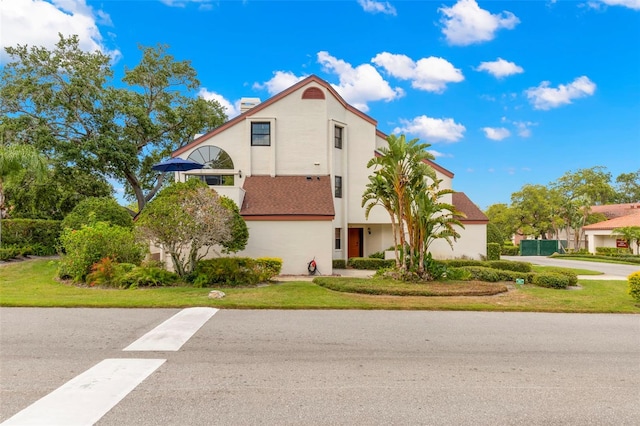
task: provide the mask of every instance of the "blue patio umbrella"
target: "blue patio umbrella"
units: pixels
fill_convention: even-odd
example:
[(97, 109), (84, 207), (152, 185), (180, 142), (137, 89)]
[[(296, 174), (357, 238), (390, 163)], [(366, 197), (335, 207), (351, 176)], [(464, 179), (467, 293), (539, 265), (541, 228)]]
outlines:
[(201, 169), (205, 166), (202, 164), (180, 158), (172, 158), (164, 162), (153, 165), (151, 169), (162, 172), (178, 172), (199, 169)]

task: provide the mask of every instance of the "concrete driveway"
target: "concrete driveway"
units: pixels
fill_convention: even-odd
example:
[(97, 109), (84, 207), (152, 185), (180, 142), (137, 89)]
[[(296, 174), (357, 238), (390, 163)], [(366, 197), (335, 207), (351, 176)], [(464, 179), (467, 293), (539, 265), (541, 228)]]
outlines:
[(632, 273), (640, 270), (640, 265), (627, 265), (597, 262), (578, 260), (571, 260), (559, 258), (551, 258), (544, 256), (501, 256), (501, 259), (507, 260), (529, 262), (533, 264), (547, 266), (555, 266), (562, 267), (583, 269), (602, 272), (604, 275), (589, 275), (579, 276), (580, 279), (592, 280), (597, 279), (624, 280)]

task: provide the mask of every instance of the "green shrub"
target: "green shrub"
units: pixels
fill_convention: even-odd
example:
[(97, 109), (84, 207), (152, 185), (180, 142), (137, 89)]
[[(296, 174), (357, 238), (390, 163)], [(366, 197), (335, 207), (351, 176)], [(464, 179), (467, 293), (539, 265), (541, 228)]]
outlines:
[(581, 253), (559, 254), (554, 253), (551, 257), (558, 258), (566, 257), (577, 258), (583, 258), (600, 260), (611, 261), (612, 259), (623, 262), (636, 264), (640, 264), (640, 255), (632, 255), (628, 253), (624, 254), (614, 254), (609, 256), (597, 255), (593, 255), (589, 253)]
[(105, 222), (111, 225), (115, 225), (130, 229), (133, 229), (133, 221), (131, 216), (125, 208), (119, 205), (115, 199), (108, 197), (90, 197), (79, 202), (70, 213), (66, 216), (62, 222), (62, 229), (68, 228), (73, 229), (81, 229), (83, 225), (91, 225), (96, 222)]
[(489, 222), (486, 227), (487, 235), (487, 243), (495, 243), (501, 246), (504, 244), (504, 239), (502, 234), (498, 227), (493, 223)]
[(99, 222), (92, 226), (85, 226), (78, 230), (65, 229), (60, 238), (61, 243), (65, 253), (61, 259), (58, 274), (60, 278), (70, 278), (77, 282), (83, 282), (94, 264), (107, 257), (118, 263), (130, 263), (139, 264), (144, 256), (147, 247), (135, 241), (133, 230), (117, 226), (110, 226), (103, 222)]
[(570, 279), (568, 276), (555, 272), (546, 272), (542, 273), (538, 273), (533, 275), (532, 283), (537, 286), (550, 288), (561, 289), (566, 289), (569, 285)]
[(443, 262), (449, 267), (454, 267), (475, 266), (482, 266), (484, 265), (484, 261), (480, 260), (468, 259), (450, 259)]
[(640, 271), (636, 271), (628, 276), (628, 293), (636, 300), (640, 302)]
[(346, 261), (343, 259), (333, 259), (332, 263), (333, 269), (345, 269), (346, 267)]
[(496, 243), (488, 243), (487, 246), (487, 260), (499, 260), (500, 258), (501, 248), (500, 244)]
[(0, 261), (5, 261), (13, 259), (21, 255), (21, 249), (17, 246), (11, 245), (13, 246), (5, 246), (1, 248), (0, 249)]
[(260, 281), (268, 281), (279, 275), (281, 271), (283, 261), (279, 258), (273, 258), (264, 257), (255, 259), (257, 267), (260, 269), (261, 273), (260, 277)]
[(56, 220), (28, 219), (4, 219), (2, 222), (2, 242), (3, 246), (8, 245), (38, 247), (33, 254), (40, 255), (51, 255), (57, 252), (58, 239), (61, 231), (61, 222)]
[(370, 258), (385, 259), (385, 255), (384, 251), (381, 251), (373, 253), (368, 256)]
[(490, 261), (484, 262), (484, 266), (487, 266), (496, 269), (507, 270), (519, 272), (531, 272), (532, 270), (531, 264), (527, 262), (503, 261), (498, 260), (496, 261)]
[(508, 270), (503, 270), (491, 268), (484, 266), (466, 266), (459, 268), (468, 271), (471, 275), (472, 279), (489, 282), (510, 281), (514, 282), (518, 279), (522, 279), (526, 282), (531, 282), (531, 277), (533, 274)]
[(348, 259), (348, 266), (355, 269), (368, 270), (377, 270), (381, 268), (389, 268), (395, 266), (395, 260), (391, 259), (387, 260), (374, 258), (364, 258), (354, 257)]
[(210, 259), (202, 260), (198, 262), (193, 272), (189, 275), (188, 280), (196, 287), (226, 286), (226, 287), (249, 286), (254, 285), (269, 280), (278, 275), (282, 264), (280, 259), (255, 259), (243, 257), (221, 257)]
[(519, 255), (519, 246), (509, 245), (503, 245), (501, 249), (501, 255), (506, 256), (515, 256)]
[[(133, 289), (141, 287), (152, 287), (169, 286), (177, 284), (179, 281), (179, 277), (176, 273), (168, 271), (159, 265), (149, 264), (144, 264), (140, 266), (135, 266), (126, 272), (119, 280), (118, 285), (121, 288), (129, 288)], [(122, 265), (131, 265), (129, 264), (119, 264)]]
[(609, 247), (596, 247), (596, 255), (607, 256), (625, 255), (629, 255), (630, 253), (629, 249), (625, 248)]
[(447, 268), (445, 277), (447, 280), (460, 281), (467, 281), (472, 279), (472, 275), (470, 271), (468, 271), (463, 268), (458, 268), (453, 267)]
[(561, 268), (546, 268), (544, 272), (548, 272), (560, 274), (566, 276), (569, 280), (569, 286), (576, 286), (578, 283), (578, 279), (577, 275), (573, 271)]

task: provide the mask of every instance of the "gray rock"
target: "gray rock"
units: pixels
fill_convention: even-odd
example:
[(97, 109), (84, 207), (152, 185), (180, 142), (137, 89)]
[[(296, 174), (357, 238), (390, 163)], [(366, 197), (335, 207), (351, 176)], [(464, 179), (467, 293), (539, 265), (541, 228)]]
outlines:
[(224, 292), (216, 290), (214, 290), (209, 292), (208, 298), (213, 299), (220, 299), (225, 297), (226, 296)]

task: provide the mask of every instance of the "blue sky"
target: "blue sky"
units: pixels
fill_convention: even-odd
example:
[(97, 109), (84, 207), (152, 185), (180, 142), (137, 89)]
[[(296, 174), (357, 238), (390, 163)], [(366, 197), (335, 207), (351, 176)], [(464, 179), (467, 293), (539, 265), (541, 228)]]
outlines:
[(429, 143), (438, 163), (455, 174), (454, 189), (465, 192), (482, 210), (494, 203), (509, 203), (511, 194), (527, 183), (545, 185), (569, 171), (603, 165), (614, 177), (640, 169), (640, 0), (556, 1), (380, 1), (365, 0), (317, 1), (55, 0), (1, 0), (0, 39), (2, 46), (20, 44), (54, 46), (58, 32), (79, 35), (84, 49), (99, 49), (112, 55), (117, 72), (136, 65), (140, 58), (138, 45), (167, 44), (176, 59), (192, 61), (202, 85), (193, 95), (219, 100), (227, 108), (228, 116), (236, 116), (240, 97), (258, 97), (264, 100), (312, 73), (328, 81), (350, 103), (378, 120), (378, 129), (386, 133), (402, 133)]

